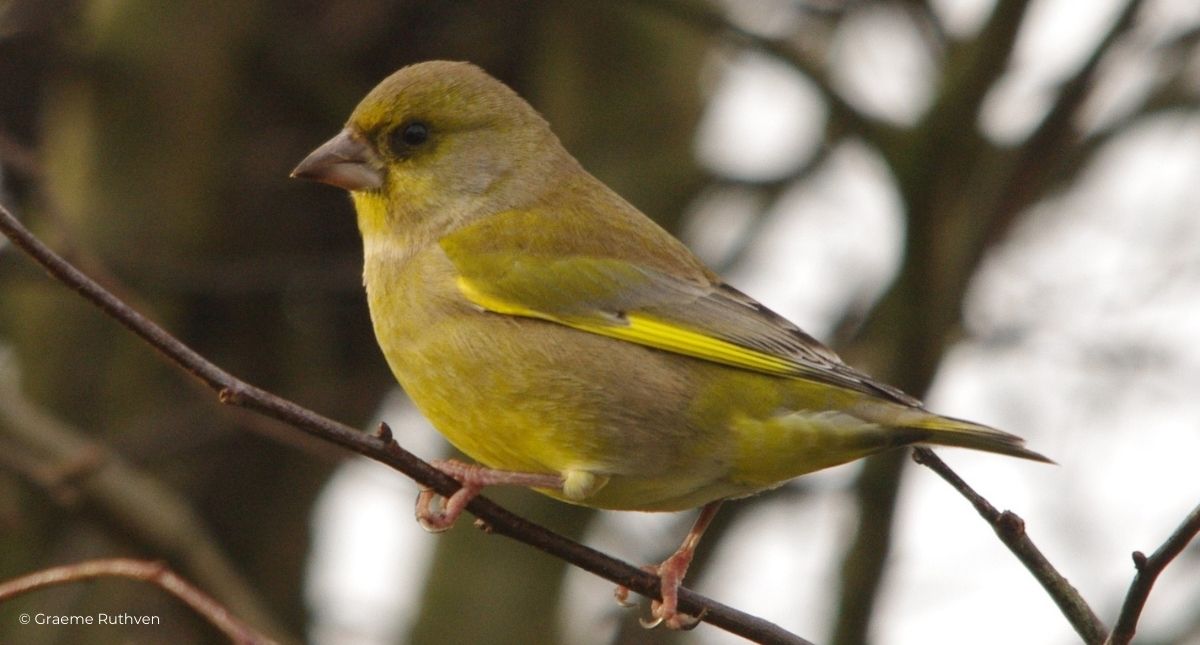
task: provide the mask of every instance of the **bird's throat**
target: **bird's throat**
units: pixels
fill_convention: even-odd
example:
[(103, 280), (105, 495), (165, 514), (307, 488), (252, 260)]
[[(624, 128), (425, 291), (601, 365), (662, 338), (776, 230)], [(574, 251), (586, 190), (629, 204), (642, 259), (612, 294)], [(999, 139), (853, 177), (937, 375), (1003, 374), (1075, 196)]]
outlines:
[(364, 240), (385, 236), (389, 227), (388, 206), (386, 197), (378, 191), (353, 191), (351, 195), (356, 209), (358, 226)]

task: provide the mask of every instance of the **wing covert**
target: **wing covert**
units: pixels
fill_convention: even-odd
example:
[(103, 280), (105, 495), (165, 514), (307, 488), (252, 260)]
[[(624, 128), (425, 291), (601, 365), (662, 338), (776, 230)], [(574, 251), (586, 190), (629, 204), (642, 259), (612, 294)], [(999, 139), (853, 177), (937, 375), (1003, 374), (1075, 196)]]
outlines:
[(849, 367), (832, 351), (787, 320), (738, 290), (698, 273), (684, 278), (619, 258), (576, 255), (551, 255), (538, 253), (536, 248), (500, 248), (494, 237), (479, 245), (459, 232), (443, 240), (441, 246), (458, 271), (457, 284), (463, 296), (480, 308), (497, 313), (547, 320), (585, 331), (713, 362), (772, 375), (813, 380), (916, 406), (920, 402)]

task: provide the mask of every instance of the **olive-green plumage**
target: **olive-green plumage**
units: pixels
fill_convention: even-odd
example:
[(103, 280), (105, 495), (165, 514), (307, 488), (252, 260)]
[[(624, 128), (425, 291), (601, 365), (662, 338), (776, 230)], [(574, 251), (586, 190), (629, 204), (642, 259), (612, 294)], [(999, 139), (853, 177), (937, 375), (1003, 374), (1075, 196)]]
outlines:
[(404, 68), (381, 83), (356, 107), (343, 132), (309, 156), (294, 173), (351, 190), (364, 240), (366, 289), (377, 339), (398, 381), (440, 432), (464, 452), (490, 468), (563, 476), (563, 491), (542, 491), (569, 501), (600, 508), (671, 511), (771, 488), (799, 475), (902, 445), (924, 443), (960, 446), (1044, 461), (1009, 433), (927, 412), (915, 399), (847, 367), (837, 356), (778, 315), (725, 284), (675, 239), (579, 166), (533, 109), (506, 86), (468, 63), (428, 62)]

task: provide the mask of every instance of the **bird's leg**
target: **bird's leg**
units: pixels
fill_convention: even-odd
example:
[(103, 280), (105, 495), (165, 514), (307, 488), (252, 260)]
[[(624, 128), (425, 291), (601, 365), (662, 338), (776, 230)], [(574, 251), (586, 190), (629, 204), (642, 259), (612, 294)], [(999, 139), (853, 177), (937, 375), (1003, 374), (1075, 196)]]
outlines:
[[(660, 577), (660, 590), (661, 600), (651, 601), (651, 621), (642, 621), (643, 627), (650, 628), (663, 624), (672, 629), (690, 629), (700, 622), (698, 618), (679, 613), (677, 609), (678, 603), (678, 590), (693, 558), (696, 549), (703, 534), (711, 523), (720, 507), (722, 501), (718, 500), (705, 505), (679, 548), (659, 565), (645, 568)], [(628, 589), (619, 586), (615, 593), (618, 601), (624, 604), (628, 594)]]
[[(462, 487), (448, 498), (444, 498), (430, 489), (421, 489), (417, 500), (415, 514), (420, 525), (429, 532), (441, 532), (450, 528), (469, 502), (481, 492), (484, 487), (496, 485), (512, 485), (535, 488), (563, 489), (564, 479), (557, 475), (497, 470), (453, 460), (432, 460), (431, 465), (459, 482)], [(442, 499), (439, 510), (433, 502)]]

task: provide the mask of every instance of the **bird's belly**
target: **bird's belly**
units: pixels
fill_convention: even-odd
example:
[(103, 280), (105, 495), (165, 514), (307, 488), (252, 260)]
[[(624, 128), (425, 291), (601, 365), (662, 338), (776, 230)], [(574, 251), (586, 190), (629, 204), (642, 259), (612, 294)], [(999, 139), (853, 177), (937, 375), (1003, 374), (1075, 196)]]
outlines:
[[(734, 456), (727, 432), (695, 423), (690, 411), (695, 388), (692, 373), (676, 364), (681, 357), (542, 321), (475, 312), (447, 324), (433, 326), (394, 338), (377, 330), (390, 366), (407, 393), (433, 424), (458, 449), (488, 467), (513, 471), (562, 474), (580, 470), (604, 478), (607, 483), (585, 499), (568, 500), (594, 507), (637, 510), (679, 510), (738, 492), (724, 482)], [(542, 491), (566, 500), (561, 493)]]

